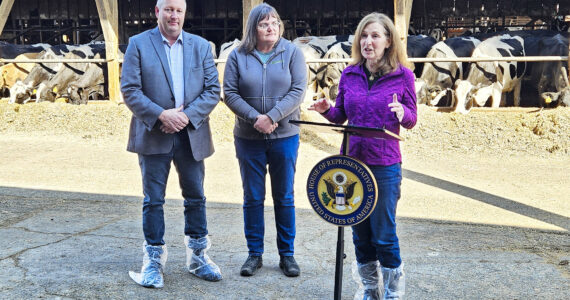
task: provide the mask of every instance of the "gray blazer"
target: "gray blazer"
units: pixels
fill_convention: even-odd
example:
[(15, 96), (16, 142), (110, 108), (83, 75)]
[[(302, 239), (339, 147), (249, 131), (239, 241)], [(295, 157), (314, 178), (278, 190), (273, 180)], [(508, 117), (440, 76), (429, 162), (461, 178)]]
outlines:
[[(133, 152), (141, 154), (162, 154), (170, 152), (173, 146), (174, 134), (165, 134), (160, 129), (161, 122), (157, 118), (163, 110), (174, 108), (175, 104), (171, 75), (159, 28), (152, 29), (131, 37), (125, 54), (122, 69), (121, 89), (125, 103), (134, 115), (131, 120), (127, 150)], [(217, 70), (214, 63), (210, 44), (203, 38), (183, 31), (184, 71), (185, 90), (184, 95), (184, 113), (189, 117), (189, 125), (184, 129), (188, 134), (194, 158), (199, 161), (213, 154), (214, 150), (209, 122), (209, 115), (219, 101), (220, 89)]]

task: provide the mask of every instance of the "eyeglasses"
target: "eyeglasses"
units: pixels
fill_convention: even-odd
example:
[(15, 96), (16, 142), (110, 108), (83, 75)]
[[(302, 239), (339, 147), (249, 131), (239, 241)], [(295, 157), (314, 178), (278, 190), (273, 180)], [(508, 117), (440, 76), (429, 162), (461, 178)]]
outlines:
[(256, 26), (260, 29), (266, 30), (270, 25), (273, 28), (278, 28), (280, 26), (280, 22), (279, 22), (276, 21), (269, 24), (270, 23), (260, 23)]

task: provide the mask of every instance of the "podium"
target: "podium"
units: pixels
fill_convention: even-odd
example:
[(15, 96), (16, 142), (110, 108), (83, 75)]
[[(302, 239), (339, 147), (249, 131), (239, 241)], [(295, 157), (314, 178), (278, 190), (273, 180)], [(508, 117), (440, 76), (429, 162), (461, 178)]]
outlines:
[[(357, 136), (381, 139), (403, 140), (400, 136), (383, 128), (374, 128), (352, 125), (345, 125), (295, 120), (290, 120), (289, 123), (299, 126), (309, 127), (315, 131), (325, 133), (343, 133), (343, 140), (342, 155), (330, 157), (318, 163), (310, 173), (307, 185), (307, 193), (314, 210), (326, 221), (338, 226), (335, 271), (334, 300), (340, 300), (342, 291), (343, 261), (346, 257), (344, 250), (344, 226), (356, 225), (364, 220), (371, 214), (375, 207), (377, 199), (377, 186), (373, 174), (364, 163), (348, 156), (350, 136)], [(322, 192), (328, 201), (326, 205), (318, 198), (323, 188), (319, 188), (319, 181), (323, 180), (327, 171), (334, 172), (339, 169), (331, 169), (335, 162), (340, 162), (339, 168), (355, 165), (358, 172), (352, 172), (347, 168), (347, 173), (352, 174), (357, 173), (365, 176), (356, 175), (352, 185), (347, 184), (347, 176), (342, 172), (336, 172), (334, 176), (340, 173), (338, 181), (334, 179), (330, 180), (324, 179), (327, 192)], [(354, 205), (355, 211), (353, 215), (345, 213), (346, 206), (345, 187), (350, 194), (348, 199), (354, 194), (354, 182), (359, 182), (363, 186), (368, 187), (368, 192), (362, 187), (362, 197), (357, 197), (359, 201), (358, 206)], [(338, 215), (331, 211), (325, 211), (336, 204), (340, 210), (342, 206), (342, 213)], [(340, 193), (335, 193), (335, 183)], [(333, 199), (328, 199), (328, 194)], [(349, 205), (350, 210), (354, 208)]]

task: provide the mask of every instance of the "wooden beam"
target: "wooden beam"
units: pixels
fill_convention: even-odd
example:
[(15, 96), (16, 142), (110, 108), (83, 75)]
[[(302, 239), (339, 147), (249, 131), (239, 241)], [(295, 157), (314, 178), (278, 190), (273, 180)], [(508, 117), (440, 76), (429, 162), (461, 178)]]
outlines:
[(409, 27), (411, 15), (413, 3), (413, 0), (406, 0), (405, 12), (406, 30), (406, 36), (409, 31)]
[(2, 0), (0, 4), (0, 35), (2, 34), (3, 30), (3, 29), (11, 11), (14, 1), (15, 0)]
[(109, 100), (117, 103), (121, 103), (123, 102), (120, 90), (120, 84), (119, 79), (120, 77), (118, 55), (118, 0), (95, 0), (105, 40), (106, 58), (111, 61), (107, 62), (108, 74), (108, 78)]
[(256, 6), (264, 2), (262, 1), (264, 0), (243, 0), (243, 4), (242, 11), (243, 9), (242, 21), (243, 19), (242, 28), (242, 33), (245, 32), (245, 29), (250, 11)]
[(407, 2), (412, 0), (394, 0), (394, 21), (396, 29), (399, 34), (405, 50), (406, 49), (407, 39), (407, 31), (406, 6)]

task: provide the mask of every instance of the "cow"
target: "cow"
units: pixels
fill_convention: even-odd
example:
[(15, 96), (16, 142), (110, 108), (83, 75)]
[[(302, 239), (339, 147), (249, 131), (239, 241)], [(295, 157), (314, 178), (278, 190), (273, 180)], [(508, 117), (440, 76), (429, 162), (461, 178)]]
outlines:
[[(338, 87), (341, 75), (344, 69), (347, 65), (347, 63), (322, 63), (318, 69), (316, 77), (317, 83), (323, 94), (334, 102), (338, 94)], [(322, 58), (325, 59), (351, 59), (351, 49), (354, 37), (351, 35), (348, 41), (338, 43), (332, 46), (325, 54)]]
[[(568, 82), (566, 63), (559, 61), (542, 61), (538, 62), (530, 62), (525, 81), (525, 91), (531, 95), (531, 100), (528, 104), (529, 106), (554, 107), (561, 105), (569, 106), (570, 102), (570, 86)], [(534, 56), (568, 56), (568, 50), (569, 38), (560, 34), (552, 36), (539, 36), (533, 39), (525, 39), (525, 48), (527, 55)]]
[(213, 42), (209, 41), (208, 41), (210, 45), (211, 49), (211, 52), (214, 59), (218, 58), (217, 57), (216, 50), (216, 46)]
[[(23, 80), (34, 66), (34, 63), (8, 63), (6, 64), (0, 64), (0, 74), (1, 78), (0, 83), (0, 97), (9, 97), (9, 90), (17, 80)], [(7, 59), (27, 60), (37, 58), (41, 52), (50, 47), (48, 44), (21, 45), (11, 44), (4, 42), (0, 42), (0, 58)]]
[[(492, 61), (490, 62), (479, 62), (471, 63), (466, 80), (459, 80), (456, 82), (454, 95), (456, 103), (456, 110), (465, 113), (474, 105), (481, 106), (485, 106), (490, 98), (490, 106), (493, 107), (505, 106), (507, 104), (506, 93), (512, 93), (514, 106), (519, 106), (520, 102), (521, 79), (525, 72), (526, 62), (498, 61)], [(506, 57), (520, 57), (525, 55), (523, 38), (519, 36), (512, 36), (508, 34), (491, 37), (481, 42), (474, 50), (472, 56), (473, 58)]]
[[(223, 60), (227, 60), (231, 52), (241, 44), (241, 41), (238, 39), (234, 39), (233, 41), (227, 42), (222, 44), (220, 48), (220, 52), (218, 56), (218, 59)], [(220, 84), (221, 88), (221, 92), (220, 94), (222, 102), (224, 97), (223, 88), (223, 82), (226, 63), (224, 62), (219, 62), (216, 66), (218, 73), (218, 77)]]
[[(57, 73), (46, 82), (40, 83), (37, 89), (36, 98), (36, 102), (47, 101), (53, 102), (56, 98), (63, 97), (62, 93), (67, 92), (67, 88), (69, 83), (79, 80), (84, 75), (86, 71), (93, 63), (87, 62), (81, 62), (79, 63), (64, 63)], [(105, 45), (101, 43), (89, 44), (77, 46), (77, 47), (64, 55), (63, 58), (68, 59), (96, 59), (105, 57)]]
[[(342, 52), (345, 52), (340, 45), (335, 47), (335, 45), (340, 44), (350, 45), (355, 37), (352, 35), (332, 35), (330, 36), (309, 36), (297, 38), (293, 42), (303, 53), (305, 60), (308, 60), (324, 58), (333, 58), (339, 54), (343, 56)], [(319, 81), (326, 80), (326, 69), (328, 68), (328, 64), (314, 63), (307, 63), (307, 72), (308, 90), (306, 94), (307, 95), (312, 97), (312, 94), (319, 93), (324, 96), (324, 92), (321, 91)], [(337, 65), (337, 67), (334, 66), (328, 69), (334, 72), (338, 72), (337, 68), (341, 65)], [(327, 55), (327, 52), (334, 47), (336, 48)], [(338, 76), (330, 74), (333, 78)], [(341, 68), (339, 72), (343, 72)]]
[[(433, 37), (424, 35), (408, 35), (407, 38), (407, 45), (406, 45), (408, 57), (413, 58), (422, 58), (426, 56), (434, 44), (436, 44), (436, 40)], [(424, 63), (415, 63), (413, 70), (417, 79), (421, 76), (423, 68)]]
[[(452, 90), (456, 81), (466, 79), (468, 67), (468, 63), (454, 62), (431, 62), (424, 65), (420, 78), (415, 82), (418, 89), (417, 98), (419, 103), (425, 103), (429, 105), (438, 105), (443, 98), (451, 100), (445, 105), (454, 106), (452, 94)], [(431, 48), (427, 54), (427, 58), (446, 58), (471, 57), (475, 47), (481, 42), (473, 37), (453, 37), (437, 43)]]
[[(107, 84), (106, 79), (106, 72), (105, 65), (101, 63), (89, 63), (83, 75), (77, 80), (69, 83), (67, 89), (67, 95), (69, 98), (69, 102), (73, 104), (86, 104), (90, 100), (100, 100), (104, 98), (106, 94), (106, 88)], [(121, 44), (119, 47), (118, 59), (121, 60), (126, 50), (127, 45)], [(102, 52), (100, 57), (105, 58), (105, 52)], [(122, 102), (122, 100), (118, 98), (118, 102)]]
[[(32, 97), (37, 93), (34, 90), (40, 83), (49, 81), (62, 67), (63, 63), (37, 63), (30, 71), (27, 77), (22, 81), (17, 81), (10, 89), (10, 98), (9, 103), (24, 103), (30, 101)], [(62, 58), (65, 54), (70, 52), (78, 46), (62, 45), (57, 45), (45, 50), (40, 53), (39, 59), (53, 59)]]
[(23, 45), (11, 44), (6, 42), (0, 41), (0, 58), (7, 59), (13, 59), (22, 54), (29, 53), (39, 53), (51, 47), (50, 45), (41, 43), (39, 44), (27, 45)]
[[(0, 74), (1, 78), (0, 83), (0, 97), (9, 97), (10, 94), (9, 89), (13, 86), (15, 82), (19, 81), (24, 80), (34, 66), (36, 64), (32, 63), (20, 62), (22, 63), (10, 63), (0, 66)], [(26, 53), (18, 55), (15, 59), (20, 60), (28, 60), (37, 58), (39, 55), (39, 53)]]

